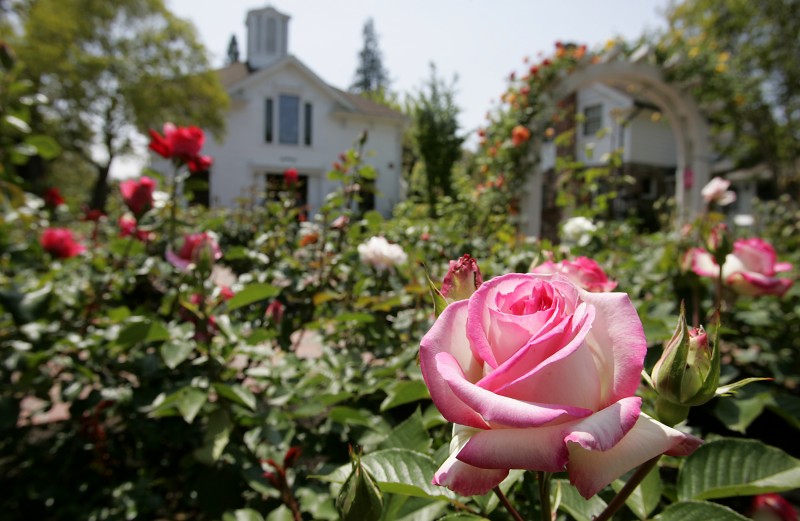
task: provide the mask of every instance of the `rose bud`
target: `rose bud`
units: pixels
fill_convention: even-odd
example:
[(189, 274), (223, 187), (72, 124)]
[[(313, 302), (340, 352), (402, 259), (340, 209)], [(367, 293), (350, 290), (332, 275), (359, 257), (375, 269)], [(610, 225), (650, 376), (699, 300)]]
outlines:
[(727, 226), (725, 223), (717, 223), (711, 230), (707, 243), (708, 250), (713, 256), (716, 263), (721, 266), (725, 263), (727, 255), (733, 252), (733, 245), (731, 241)]
[(669, 425), (674, 425), (686, 419), (690, 407), (705, 403), (715, 396), (719, 381), (720, 365), (720, 358), (718, 346), (711, 348), (707, 334), (702, 327), (688, 329), (685, 318), (685, 310), (682, 305), (681, 312), (675, 332), (665, 346), (662, 356), (655, 365), (652, 372), (652, 382), (659, 396), (656, 402), (656, 411), (659, 420)]
[(798, 518), (797, 513), (791, 503), (778, 494), (774, 493), (756, 495), (753, 499), (750, 518), (756, 521), (797, 521)]
[(483, 282), (482, 276), (476, 260), (468, 254), (464, 254), (461, 258), (456, 261), (451, 260), (449, 264), (449, 269), (443, 280), (441, 291), (442, 295), (449, 304), (456, 301), (467, 299), (480, 287)]

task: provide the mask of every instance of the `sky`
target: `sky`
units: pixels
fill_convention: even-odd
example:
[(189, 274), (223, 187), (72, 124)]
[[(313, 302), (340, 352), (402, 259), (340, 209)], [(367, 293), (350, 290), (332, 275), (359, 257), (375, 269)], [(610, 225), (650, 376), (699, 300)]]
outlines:
[(474, 143), (474, 131), (485, 122), (486, 113), (496, 106), (512, 70), (521, 73), (526, 69), (522, 60), (527, 56), (534, 61), (539, 53), (551, 53), (555, 41), (585, 43), (590, 47), (599, 46), (616, 36), (632, 40), (647, 32), (665, 27), (663, 13), (670, 0), (288, 0), (166, 0), (167, 6), (175, 14), (194, 23), (214, 67), (223, 66), (230, 37), (236, 34), (242, 59), (246, 59), (245, 19), (247, 11), (269, 5), (290, 16), (288, 50), (325, 81), (338, 88), (347, 89), (354, 79), (358, 53), (363, 44), (362, 30), (367, 19), (373, 19), (384, 66), (389, 73), (391, 89), (401, 95), (418, 93), (430, 76), (430, 63), (435, 63), (438, 76), (449, 83), (455, 78), (455, 101), (460, 109), (460, 132), (468, 137), (467, 143)]

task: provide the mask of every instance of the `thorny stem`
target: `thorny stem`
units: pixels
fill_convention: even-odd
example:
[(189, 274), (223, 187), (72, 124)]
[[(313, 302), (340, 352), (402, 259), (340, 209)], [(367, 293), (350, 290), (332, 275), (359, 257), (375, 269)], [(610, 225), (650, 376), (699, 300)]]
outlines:
[(609, 521), (612, 517), (622, 506), (630, 495), (657, 464), (661, 456), (659, 455), (647, 461), (639, 467), (623, 487), (612, 500), (601, 514), (595, 517), (593, 521)]
[(516, 521), (525, 521), (521, 516), (511, 504), (507, 498), (498, 486), (496, 486), (492, 489), (497, 496), (500, 501), (514, 519)]

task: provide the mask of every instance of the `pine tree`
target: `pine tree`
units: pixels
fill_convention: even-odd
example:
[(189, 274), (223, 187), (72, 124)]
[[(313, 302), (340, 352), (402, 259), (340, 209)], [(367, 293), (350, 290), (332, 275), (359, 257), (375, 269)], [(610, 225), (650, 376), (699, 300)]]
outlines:
[(362, 49), (359, 53), (359, 64), (356, 71), (355, 79), (350, 88), (352, 92), (363, 94), (383, 93), (387, 88), (389, 83), (388, 74), (382, 63), (382, 55), (378, 47), (378, 41), (373, 21), (370, 17), (366, 22), (363, 29), (364, 44)]

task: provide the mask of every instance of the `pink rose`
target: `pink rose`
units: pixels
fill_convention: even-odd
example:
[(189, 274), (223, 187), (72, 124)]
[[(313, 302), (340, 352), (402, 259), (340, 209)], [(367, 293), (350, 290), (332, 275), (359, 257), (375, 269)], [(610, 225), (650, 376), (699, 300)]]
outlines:
[(447, 420), (455, 423), (450, 456), (434, 475), (433, 483), (447, 487), (463, 495), (483, 494), (501, 482), (512, 468), (551, 472), (568, 471), (570, 480), (587, 499), (627, 471), (662, 453), (688, 455), (700, 444), (700, 440), (666, 426), (640, 412), (641, 398), (634, 396), (640, 381), (647, 346), (639, 316), (625, 293), (588, 293), (559, 275), (509, 274), (487, 281), (468, 299), (449, 304), (420, 343), (421, 371), (435, 405)]
[(171, 249), (167, 251), (166, 256), (167, 260), (174, 266), (182, 271), (189, 271), (194, 266), (200, 263), (204, 263), (210, 265), (216, 260), (222, 257), (222, 253), (215, 239), (207, 233), (203, 233), (187, 234), (184, 238), (182, 246), (177, 253), (172, 251)]
[(154, 130), (148, 130), (151, 138), (149, 148), (166, 159), (176, 159), (187, 164), (192, 173), (208, 170), (213, 162), (212, 157), (199, 155), (204, 143), (205, 138), (203, 130), (195, 126), (183, 127), (178, 127), (171, 123), (165, 123), (163, 127), (163, 136)]
[(729, 190), (731, 182), (719, 177), (714, 177), (711, 181), (702, 188), (701, 193), (706, 203), (716, 203), (721, 206), (724, 206), (733, 203), (736, 199), (736, 193)]
[(532, 273), (543, 274), (551, 274), (558, 273), (565, 276), (575, 284), (584, 289), (591, 292), (605, 292), (612, 291), (617, 285), (616, 281), (609, 280), (606, 274), (598, 264), (592, 259), (581, 256), (572, 261), (566, 260), (556, 263), (549, 260), (530, 270)]
[(85, 251), (86, 247), (76, 241), (72, 231), (66, 228), (47, 228), (42, 234), (40, 238), (40, 243), (43, 248), (54, 257), (64, 259), (76, 256)]
[(156, 185), (156, 181), (149, 177), (143, 176), (137, 179), (131, 179), (120, 182), (119, 188), (124, 202), (135, 216), (139, 217), (153, 206), (153, 195)]
[[(734, 241), (733, 252), (726, 256), (722, 269), (722, 277), (725, 284), (729, 285), (739, 293), (752, 296), (769, 295), (783, 296), (793, 283), (792, 279), (775, 277), (777, 273), (792, 270), (792, 265), (788, 263), (778, 263), (774, 248), (767, 242), (759, 238), (751, 238)], [(700, 248), (694, 248), (687, 254), (691, 260), (691, 268), (697, 275), (715, 278), (719, 277), (720, 269), (713, 256), (708, 252)]]

